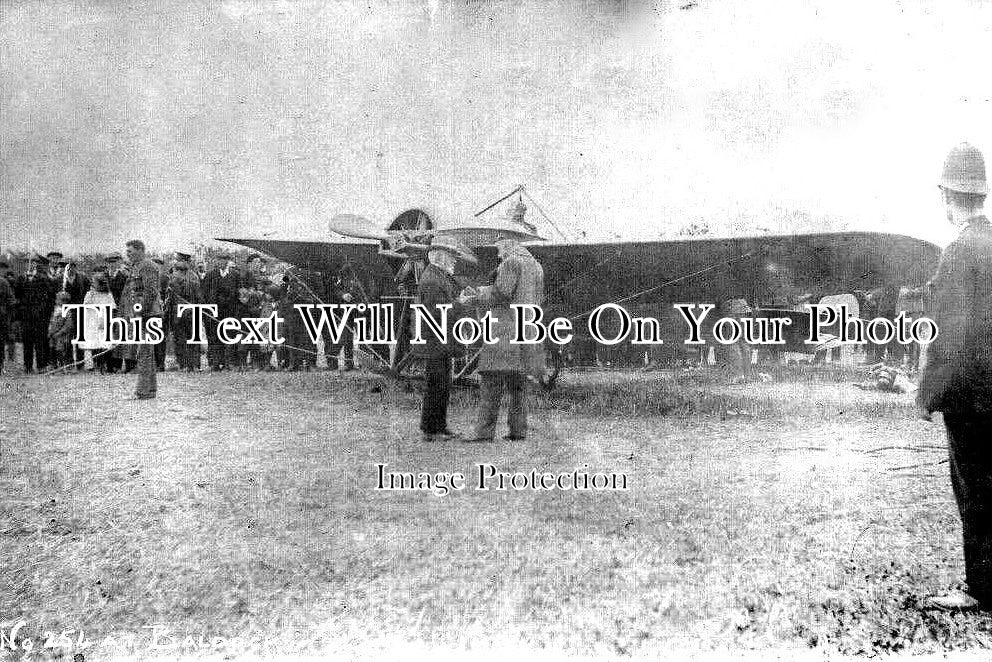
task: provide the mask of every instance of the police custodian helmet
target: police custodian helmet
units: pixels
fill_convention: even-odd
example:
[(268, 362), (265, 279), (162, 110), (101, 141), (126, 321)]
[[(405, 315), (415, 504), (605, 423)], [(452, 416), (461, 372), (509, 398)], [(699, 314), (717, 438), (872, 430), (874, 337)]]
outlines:
[(987, 191), (986, 175), (984, 159), (981, 151), (967, 143), (961, 143), (953, 148), (949, 153), (945, 161), (940, 188), (968, 194), (986, 195)]

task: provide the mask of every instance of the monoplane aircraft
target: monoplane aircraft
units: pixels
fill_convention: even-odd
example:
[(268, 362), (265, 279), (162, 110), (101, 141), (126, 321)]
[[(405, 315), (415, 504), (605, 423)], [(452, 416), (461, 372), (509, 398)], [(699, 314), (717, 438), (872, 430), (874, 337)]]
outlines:
[[(339, 215), (330, 221), (327, 241), (304, 241), (240, 238), (220, 239), (256, 249), (304, 270), (335, 274), (350, 271), (362, 284), (369, 302), (412, 296), (430, 242), (442, 236), (467, 248), (457, 274), (466, 284), (483, 282), (498, 264), (494, 241), (503, 235), (521, 239), (545, 270), (545, 317), (567, 317), (573, 321), (577, 336), (582, 333), (588, 315), (601, 304), (611, 302), (636, 312), (669, 308), (675, 303), (718, 303), (731, 299), (744, 299), (753, 305), (758, 315), (791, 317), (796, 323), (788, 328), (785, 349), (808, 353), (815, 349), (804, 343), (807, 329), (794, 303), (802, 300), (817, 301), (822, 295), (924, 284), (935, 271), (940, 249), (931, 243), (905, 236), (870, 232), (840, 232), (713, 238), (690, 237), (669, 240), (602, 242), (549, 241), (538, 235), (537, 228), (525, 220), (524, 187), (519, 187), (477, 214), (470, 224), (442, 225), (429, 209), (412, 208), (402, 212), (382, 228), (361, 216)], [(506, 216), (493, 220), (481, 218), (492, 208), (514, 196), (519, 198)], [(394, 347), (388, 362), (392, 369), (402, 369), (406, 357)]]

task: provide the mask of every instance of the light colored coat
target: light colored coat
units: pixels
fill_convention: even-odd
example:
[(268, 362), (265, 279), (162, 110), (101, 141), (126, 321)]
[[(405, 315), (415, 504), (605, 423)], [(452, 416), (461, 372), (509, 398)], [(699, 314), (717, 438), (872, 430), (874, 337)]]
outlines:
[[(84, 334), (84, 341), (78, 345), (80, 349), (89, 350), (103, 350), (111, 348), (113, 344), (105, 341), (105, 320), (103, 312), (95, 309), (86, 309), (83, 314)], [(84, 300), (85, 304), (110, 306), (112, 310), (117, 307), (111, 292), (101, 292), (91, 289), (87, 293)]]
[(508, 249), (498, 268), (494, 284), (480, 288), (473, 302), (481, 308), (491, 310), (497, 320), (493, 325), (494, 333), (499, 339), (498, 343), (483, 346), (479, 357), (478, 372), (521, 372), (541, 378), (545, 373), (545, 358), (543, 344), (513, 344), (509, 341), (514, 337), (515, 313), (510, 309), (510, 304), (531, 304), (541, 306), (544, 300), (544, 272), (542, 267), (526, 249), (518, 245)]

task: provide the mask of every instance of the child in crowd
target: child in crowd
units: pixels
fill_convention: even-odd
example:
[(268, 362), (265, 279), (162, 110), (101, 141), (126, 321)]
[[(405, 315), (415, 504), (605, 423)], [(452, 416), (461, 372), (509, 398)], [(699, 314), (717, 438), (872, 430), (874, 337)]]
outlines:
[(75, 314), (62, 315), (62, 305), (71, 303), (71, 295), (65, 291), (60, 291), (56, 296), (56, 304), (51, 317), (48, 330), (49, 346), (51, 350), (55, 365), (59, 367), (67, 365), (73, 361), (72, 341), (75, 336)]
[[(86, 308), (84, 312), (83, 322), (84, 326), (84, 342), (80, 345), (85, 352), (86, 365), (89, 370), (97, 369), (101, 374), (114, 371), (111, 350), (113, 344), (105, 340), (106, 317), (102, 310)], [(112, 310), (116, 307), (114, 299), (109, 287), (109, 283), (106, 273), (98, 272), (93, 275), (91, 286), (85, 297), (84, 303), (89, 305), (109, 306)]]

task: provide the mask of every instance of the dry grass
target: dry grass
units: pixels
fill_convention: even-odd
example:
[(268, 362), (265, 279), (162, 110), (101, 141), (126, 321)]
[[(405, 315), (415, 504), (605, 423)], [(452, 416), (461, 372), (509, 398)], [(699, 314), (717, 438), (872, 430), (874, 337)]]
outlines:
[[(418, 395), (367, 376), (319, 373), (163, 375), (156, 402), (119, 402), (133, 388), (133, 377), (0, 378), (0, 482), (3, 486), (0, 514), (0, 622), (27, 621), (22, 637), (73, 628), (93, 641), (86, 659), (151, 655), (149, 625), (166, 624), (182, 646), (165, 654), (209, 657), (198, 637), (248, 638), (235, 657), (332, 653), (354, 657), (401, 644), (420, 650), (466, 651), (493, 648), (606, 658), (732, 650), (845, 653), (983, 651), (992, 645), (992, 620), (988, 616), (931, 614), (918, 609), (919, 596), (955, 585), (962, 576), (957, 516), (945, 470), (942, 427), (916, 420), (909, 398), (852, 389), (853, 371), (781, 372), (776, 383), (732, 385), (715, 373), (568, 373), (555, 393), (535, 396), (530, 442), (423, 446), (417, 431)], [(629, 473), (629, 493), (494, 493), (468, 490), (446, 496), (374, 492), (374, 465), (381, 461), (400, 471), (469, 471), (475, 462), (493, 462), (509, 470), (591, 468)], [(452, 402), (453, 427), (468, 429), (476, 393), (458, 390)], [(131, 648), (119, 635), (138, 634)]]

